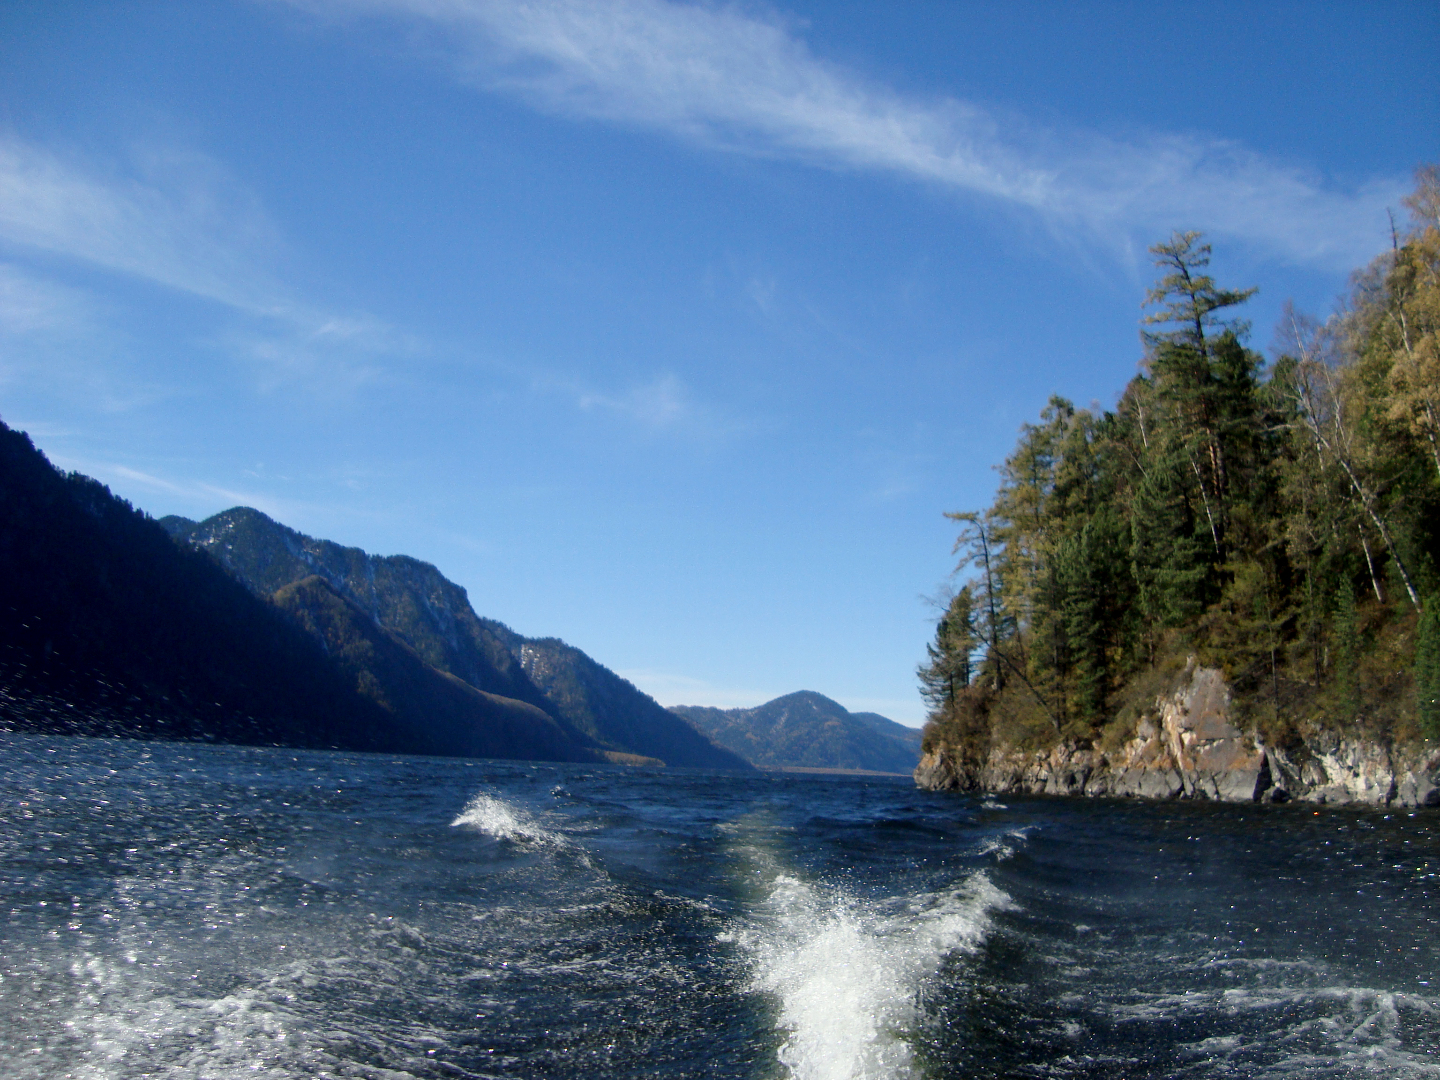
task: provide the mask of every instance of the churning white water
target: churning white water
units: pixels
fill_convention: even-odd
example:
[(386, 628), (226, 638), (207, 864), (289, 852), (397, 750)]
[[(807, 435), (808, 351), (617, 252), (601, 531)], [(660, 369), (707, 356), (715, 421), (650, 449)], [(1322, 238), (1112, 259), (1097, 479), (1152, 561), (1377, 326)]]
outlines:
[(780, 874), (750, 927), (737, 936), (754, 958), (753, 987), (779, 998), (778, 1025), (788, 1034), (779, 1056), (796, 1080), (886, 1080), (909, 1075), (913, 1056), (908, 1036), (916, 1020), (922, 985), (952, 952), (975, 949), (984, 939), (992, 910), (1006, 906), (1009, 899), (979, 872), (955, 890), (880, 901), (862, 901), (837, 888), (827, 888)]
[(450, 823), (452, 827), (470, 826), (496, 839), (545, 844), (559, 845), (565, 842), (563, 837), (540, 826), (528, 815), (495, 796), (480, 794), (473, 797), (458, 816)]

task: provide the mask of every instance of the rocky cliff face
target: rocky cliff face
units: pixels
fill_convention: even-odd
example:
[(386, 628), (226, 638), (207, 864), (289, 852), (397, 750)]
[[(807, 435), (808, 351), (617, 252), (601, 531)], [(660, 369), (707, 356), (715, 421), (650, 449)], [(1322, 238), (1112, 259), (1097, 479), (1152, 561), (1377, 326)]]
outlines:
[(1132, 739), (1114, 753), (1066, 744), (1031, 753), (995, 747), (983, 761), (970, 760), (944, 744), (925, 754), (914, 773), (917, 784), (926, 789), (1013, 793), (1280, 802), (1296, 799), (1309, 802), (1440, 807), (1440, 748), (1403, 750), (1350, 737), (1318, 734), (1296, 749), (1267, 747), (1255, 732), (1244, 733), (1232, 723), (1230, 691), (1220, 671), (1191, 665), (1179, 690), (1158, 700), (1153, 713), (1142, 718)]

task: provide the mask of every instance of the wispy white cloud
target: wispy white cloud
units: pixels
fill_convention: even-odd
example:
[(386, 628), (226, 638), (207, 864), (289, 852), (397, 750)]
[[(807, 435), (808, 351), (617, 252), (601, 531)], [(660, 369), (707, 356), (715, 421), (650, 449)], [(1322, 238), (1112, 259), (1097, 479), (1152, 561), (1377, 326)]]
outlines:
[[(297, 383), (319, 390), (345, 393), (384, 377), (386, 359), (416, 351), (419, 343), (369, 314), (339, 315), (303, 301), (270, 269), (285, 247), (257, 200), (212, 160), (194, 153), (137, 153), (124, 163), (100, 163), (54, 152), (11, 135), (0, 133), (0, 240), (16, 252), (28, 249), (212, 301), (239, 317), (219, 336), (220, 345), (253, 368), (259, 388), (266, 391)], [(36, 272), (0, 265), (0, 327), (35, 334), (54, 332), (73, 337), (88, 295), (45, 279)]]
[(864, 503), (874, 506), (898, 502), (924, 490), (927, 476), (932, 472), (936, 462), (933, 433), (924, 422), (913, 422), (906, 431), (878, 426), (868, 426), (855, 432), (850, 440), (857, 483), (857, 497)]
[(649, 382), (634, 385), (619, 393), (607, 393), (590, 390), (576, 390), (577, 405), (583, 410), (596, 410), (616, 414), (651, 428), (669, 428), (695, 421), (696, 409), (683, 383), (673, 374), (664, 374)]
[[(103, 354), (105, 337), (118, 338), (113, 319), (92, 316), (116, 304), (52, 279), (55, 258), (136, 278), (213, 302), (228, 314), (200, 343), (246, 366), (261, 393), (302, 385), (312, 397), (342, 399), (395, 377), (395, 360), (429, 353), (425, 342), (367, 313), (336, 314), (299, 299), (268, 266), (283, 256), (284, 244), (258, 204), (216, 164), (196, 155), (149, 156), (120, 166), (63, 156), (0, 132), (0, 247), (17, 256), (38, 251), (51, 256), (25, 265), (0, 261), (0, 334), (70, 346), (87, 333), (95, 347), (79, 351), (88, 357)], [(652, 430), (712, 431), (716, 426), (676, 376), (666, 374), (613, 391), (570, 380), (515, 371), (540, 392), (562, 391), (580, 410), (611, 414)], [(108, 410), (178, 392), (150, 386), (142, 393), (118, 393), (108, 360), (73, 383)], [(0, 354), (0, 382), (19, 375), (19, 357)]]
[(106, 326), (115, 308), (95, 293), (49, 280), (13, 263), (0, 262), (0, 389), (47, 387), (69, 400), (83, 400), (89, 408), (105, 413), (123, 412), (174, 395), (173, 391), (118, 359), (126, 340), (124, 333)]
[(261, 492), (244, 491), (193, 479), (172, 479), (109, 461), (77, 458), (62, 454), (51, 455), (52, 462), (60, 469), (77, 471), (127, 492), (137, 489), (165, 496), (194, 512), (209, 514), (224, 508), (242, 505), (252, 507), (280, 520), (294, 520), (300, 505), (284, 500), (278, 500)]
[(508, 368), (515, 377), (528, 381), (532, 391), (568, 399), (579, 411), (614, 417), (642, 430), (709, 439), (733, 434), (744, 425), (729, 421), (714, 409), (698, 400), (684, 381), (673, 373), (663, 373), (616, 388), (600, 388), (583, 378), (561, 373)]
[(269, 392), (300, 383), (322, 397), (343, 398), (390, 378), (394, 356), (421, 352), (421, 343), (378, 320), (362, 316), (343, 318), (317, 316), (301, 320), (283, 320), (233, 330), (222, 339), (223, 346), (250, 366), (260, 390)]
[(93, 306), (91, 298), (79, 290), (37, 278), (16, 265), (0, 262), (0, 333), (21, 336), (65, 330), (73, 331), (89, 321)]
[(282, 288), (262, 269), (258, 255), (277, 246), (277, 236), (253, 198), (202, 155), (173, 153), (138, 155), (121, 170), (63, 156), (10, 135), (0, 137), (0, 239), (137, 277), (248, 311), (278, 314), (285, 306)]
[(775, 309), (779, 286), (773, 276), (762, 277), (752, 276), (743, 286), (743, 293), (754, 305), (762, 315), (768, 315)]
[(785, 22), (736, 7), (647, 0), (290, 0), (299, 7), (332, 15), (370, 14), (397, 17), (423, 32), (455, 78), (486, 89), (512, 92), (548, 111), (657, 129), (716, 148), (804, 160), (825, 167), (887, 172), (1032, 212), (1055, 231), (1121, 249), (1177, 227), (1198, 228), (1246, 241), (1286, 259), (1335, 267), (1350, 267), (1368, 258), (1384, 234), (1385, 212), (1407, 188), (1406, 178), (1384, 177), (1349, 191), (1224, 139), (1162, 132), (1123, 140), (1092, 132), (1044, 130), (963, 100), (902, 94), (815, 55)]
[(265, 501), (266, 497), (226, 488), (200, 481), (177, 482), (122, 465), (101, 465), (95, 472), (102, 477), (118, 478), (144, 487), (195, 500), (212, 501), (216, 498), (234, 505), (249, 505), (262, 510), (255, 500)]

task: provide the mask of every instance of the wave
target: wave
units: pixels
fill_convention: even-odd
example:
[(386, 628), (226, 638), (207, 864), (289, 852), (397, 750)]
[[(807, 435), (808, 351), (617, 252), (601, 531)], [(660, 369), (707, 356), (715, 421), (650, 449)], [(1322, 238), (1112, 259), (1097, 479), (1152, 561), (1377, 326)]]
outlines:
[[(327, 1051), (325, 1034), (292, 1007), (298, 991), (316, 981), (311, 967), (300, 963), (255, 982), (243, 981), (214, 996), (188, 989), (152, 969), (156, 955), (131, 951), (118, 957), (85, 952), (65, 963), (57, 955), (44, 964), (32, 964), (31, 977), (66, 1005), (62, 1011), (46, 1010), (48, 1023), (23, 1036), (6, 1031), (7, 1038), (36, 1044), (5, 1062), (5, 1075), (16, 1080), (45, 1080), (59, 1075), (84, 1080), (116, 1080), (139, 1075), (175, 1080), (290, 1080), (294, 1077), (320, 1075), (339, 1062)], [(389, 1080), (408, 1080), (413, 1074), (395, 1069), (381, 1070)]]
[(778, 1025), (787, 1035), (778, 1057), (796, 1080), (889, 1080), (910, 1074), (913, 1054), (905, 1032), (916, 1022), (922, 985), (952, 952), (978, 949), (990, 926), (990, 912), (1010, 906), (1011, 900), (981, 872), (953, 890), (877, 902), (860, 900), (839, 889), (820, 887), (784, 873), (776, 877), (752, 924), (732, 935), (750, 954), (753, 967), (751, 990), (777, 995), (780, 1005)]
[(994, 855), (997, 861), (1004, 861), (1014, 856), (1017, 848), (1028, 842), (1030, 832), (1035, 830), (1033, 825), (1010, 830), (1001, 835), (993, 835), (985, 838), (978, 851), (979, 856)]
[(478, 794), (471, 798), (459, 815), (451, 822), (451, 826), (472, 828), (496, 840), (517, 845), (523, 848), (540, 849), (568, 859), (590, 871), (599, 871), (604, 876), (603, 869), (595, 864), (586, 850), (568, 836), (544, 827), (530, 815), (499, 798), (484, 794)]
[(1235, 987), (1221, 991), (1162, 996), (1125, 1012), (1167, 1026), (1202, 1013), (1228, 1019), (1228, 1031), (1180, 1046), (1193, 1059), (1225, 1064), (1253, 1076), (1272, 1078), (1377, 1075), (1398, 1078), (1440, 1077), (1440, 1066), (1422, 1044), (1430, 1042), (1421, 1033), (1434, 1031), (1440, 1015), (1440, 1002), (1420, 995), (1382, 989), (1339, 985), (1318, 987)]
[(563, 837), (538, 825), (530, 817), (499, 798), (481, 794), (473, 797), (461, 812), (451, 823), (452, 827), (470, 826), (496, 839), (525, 843), (561, 845), (567, 842)]

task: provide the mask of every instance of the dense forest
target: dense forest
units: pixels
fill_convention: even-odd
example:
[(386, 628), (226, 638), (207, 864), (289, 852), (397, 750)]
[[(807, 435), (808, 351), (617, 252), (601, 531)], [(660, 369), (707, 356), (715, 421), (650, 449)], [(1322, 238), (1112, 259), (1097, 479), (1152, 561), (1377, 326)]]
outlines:
[[(199, 523), (173, 516), (160, 522), (182, 545), (201, 550), (259, 595), (289, 611), (326, 644), (328, 653), (349, 671), (363, 691), (402, 715), (441, 717), (471, 710), (485, 700), (494, 720), (495, 756), (600, 760), (619, 763), (748, 770), (747, 762), (709, 740), (615, 673), (557, 638), (527, 639), (500, 622), (476, 615), (464, 588), (445, 578), (435, 566), (407, 556), (381, 556), (298, 533), (253, 508), (233, 507)], [(502, 730), (526, 727), (519, 705), (531, 708), (528, 752)], [(456, 683), (471, 690), (468, 704), (456, 692)]]
[(1222, 288), (1206, 273), (1212, 250), (1196, 232), (1179, 233), (1150, 249), (1162, 275), (1147, 295), (1141, 368), (1110, 411), (1091, 412), (1054, 396), (1004, 462), (995, 502), (986, 510), (948, 514), (960, 525), (958, 582), (918, 676), (931, 713), (925, 742), (981, 753), (993, 746), (1035, 748), (1063, 741), (1113, 748), (1129, 737), (1140, 714), (1172, 688), (1190, 656), (1226, 672), (1240, 719), (1278, 746), (1325, 727), (1406, 743), (1440, 738), (1440, 273), (1440, 168), (1419, 169), (1407, 229), (1395, 228), (1393, 247), (1354, 275), (1349, 293), (1325, 322), (1286, 307), (1270, 363), (1248, 345), (1249, 326), (1237, 313), (1255, 290)]
[[(199, 523), (173, 517), (157, 523), (88, 476), (57, 471), (25, 434), (0, 423), (0, 731), (217, 741), (229, 743), (594, 763), (651, 764), (746, 770), (750, 767), (584, 654), (553, 639), (534, 642), (474, 613), (464, 591), (430, 565), (404, 556), (381, 558), (296, 533), (253, 509), (236, 508)], [(548, 676), (564, 693), (542, 690), (523, 670), (521, 650), (545, 652)]]
[(365, 697), (325, 655), (322, 646), (278, 608), (256, 597), (201, 553), (179, 548), (159, 525), (88, 477), (56, 471), (25, 435), (0, 424), (0, 730), (164, 738), (388, 751), (407, 749), (407, 741), (384, 709)]

